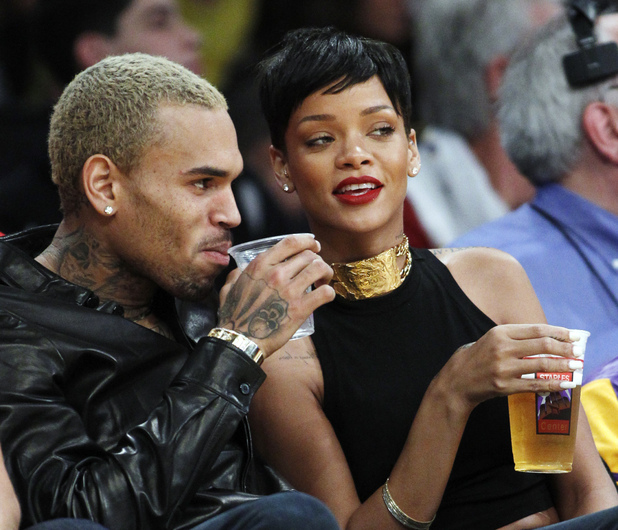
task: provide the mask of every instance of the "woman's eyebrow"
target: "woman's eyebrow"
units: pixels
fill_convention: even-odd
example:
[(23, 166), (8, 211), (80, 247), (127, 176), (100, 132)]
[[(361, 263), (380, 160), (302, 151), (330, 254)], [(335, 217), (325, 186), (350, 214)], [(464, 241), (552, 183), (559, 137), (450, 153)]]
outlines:
[[(310, 115), (306, 116), (299, 120), (299, 124), (310, 121), (332, 121), (336, 119), (334, 115), (330, 114), (318, 114), (314, 115)], [(363, 110), (359, 115), (364, 116), (378, 112), (382, 110), (390, 110), (394, 111), (393, 107), (389, 105), (376, 105)]]
[(317, 114), (315, 115), (309, 115), (302, 118), (299, 122), (299, 124), (302, 123), (309, 121), (331, 121), (335, 120), (335, 116), (331, 114)]
[(378, 112), (382, 110), (390, 110), (394, 111), (395, 110), (392, 106), (388, 105), (377, 105), (363, 110), (360, 114), (364, 116)]

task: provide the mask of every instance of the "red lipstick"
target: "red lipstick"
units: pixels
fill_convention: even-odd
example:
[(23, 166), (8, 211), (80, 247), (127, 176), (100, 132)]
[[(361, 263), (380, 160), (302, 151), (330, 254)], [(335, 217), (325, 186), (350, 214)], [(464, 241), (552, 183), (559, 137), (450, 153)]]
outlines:
[(360, 177), (348, 177), (338, 184), (333, 193), (337, 200), (343, 203), (351, 205), (360, 205), (369, 203), (376, 199), (383, 188), (383, 184), (376, 178), (368, 176)]

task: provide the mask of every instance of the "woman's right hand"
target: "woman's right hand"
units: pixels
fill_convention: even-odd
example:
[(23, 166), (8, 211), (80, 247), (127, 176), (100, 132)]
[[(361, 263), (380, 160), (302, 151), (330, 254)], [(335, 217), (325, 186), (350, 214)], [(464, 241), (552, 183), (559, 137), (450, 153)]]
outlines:
[[(521, 379), (522, 374), (541, 372), (570, 372), (583, 367), (583, 361), (576, 359), (573, 350), (573, 345), (567, 328), (542, 324), (506, 324), (494, 327), (477, 341), (459, 348), (435, 378), (433, 384), (448, 385), (448, 394), (456, 398), (456, 403), (463, 408), (462, 412), (469, 414), (478, 404), (490, 398), (524, 392), (556, 392), (566, 388), (572, 388), (574, 384), (551, 379)], [(560, 356), (560, 359), (546, 357), (524, 358), (541, 354)]]

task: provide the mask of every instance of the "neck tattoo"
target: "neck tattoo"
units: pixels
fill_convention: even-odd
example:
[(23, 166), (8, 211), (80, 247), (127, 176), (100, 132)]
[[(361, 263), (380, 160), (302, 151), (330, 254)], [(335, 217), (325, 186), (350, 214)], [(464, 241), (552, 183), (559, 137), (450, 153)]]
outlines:
[(124, 317), (134, 322), (137, 322), (147, 317), (152, 314), (153, 310), (152, 304), (148, 306), (148, 307), (140, 312), (134, 315), (130, 313), (132, 312), (125, 309)]

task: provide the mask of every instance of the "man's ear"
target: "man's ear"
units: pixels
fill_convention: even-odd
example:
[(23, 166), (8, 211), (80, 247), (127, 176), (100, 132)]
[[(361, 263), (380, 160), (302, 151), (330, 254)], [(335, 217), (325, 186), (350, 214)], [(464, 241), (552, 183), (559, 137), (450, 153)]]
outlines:
[(504, 74), (509, 62), (508, 56), (502, 54), (495, 57), (490, 61), (485, 70), (485, 82), (486, 88), (490, 101), (495, 102), (498, 98), (498, 94)]
[(82, 169), (82, 183), (86, 197), (95, 210), (101, 215), (110, 216), (116, 212), (116, 197), (115, 192), (116, 180), (115, 175), (118, 170), (111, 160), (106, 156), (101, 154), (97, 154), (88, 158)]
[(582, 119), (582, 126), (586, 136), (595, 150), (605, 159), (615, 164), (618, 164), (618, 108), (606, 103), (597, 101), (590, 104), (585, 108)]
[(294, 191), (294, 185), (290, 177), (287, 161), (282, 151), (271, 145), (269, 148), (269, 153), (276, 180), (278, 184), (285, 192), (290, 193)]
[(89, 31), (78, 36), (74, 43), (73, 50), (76, 63), (82, 70), (88, 68), (111, 54), (112, 52), (108, 37), (101, 33)]

